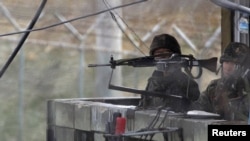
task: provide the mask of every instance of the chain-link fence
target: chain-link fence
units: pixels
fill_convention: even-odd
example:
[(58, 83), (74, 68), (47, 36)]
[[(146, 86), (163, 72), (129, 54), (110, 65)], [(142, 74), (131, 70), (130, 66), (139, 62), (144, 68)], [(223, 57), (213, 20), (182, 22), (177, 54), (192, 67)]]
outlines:
[[(0, 141), (9, 141), (16, 140), (21, 141), (29, 140), (44, 141), (46, 136), (46, 103), (48, 99), (61, 98), (70, 98), (104, 96), (108, 96), (113, 91), (108, 89), (108, 82), (111, 69), (107, 67), (102, 68), (106, 75), (100, 79), (96, 74), (100, 68), (89, 68), (88, 64), (108, 63), (111, 55), (116, 59), (128, 58), (148, 55), (148, 48), (154, 35), (162, 33), (169, 33), (175, 36), (181, 44), (181, 48), (184, 54), (192, 54), (198, 59), (203, 59), (220, 56), (220, 8), (208, 1), (200, 0), (185, 1), (181, 0), (160, 0), (138, 1), (132, 0), (115, 2), (110, 0), (48, 0), (38, 20), (33, 28), (34, 32), (31, 32), (19, 51), (0, 79), (1, 96), (0, 117)], [(21, 32), (26, 30), (28, 26), (35, 14), (42, 0), (4, 0), (0, 2), (0, 41), (1, 45), (0, 58), (0, 65), (2, 69), (26, 32)], [(143, 89), (151, 72), (152, 68), (139, 68), (123, 67), (118, 75), (119, 79), (113, 82), (120, 81), (120, 84), (132, 87)], [(207, 81), (200, 79), (201, 89), (206, 86), (207, 82), (217, 76), (208, 71), (205, 71), (203, 76)], [(111, 95), (124, 96), (134, 96), (131, 94), (118, 93)], [(103, 94), (98, 94), (97, 89), (99, 86), (103, 90)], [(101, 55), (106, 56), (101, 60), (97, 58)], [(112, 11), (106, 9), (117, 8)], [(14, 34), (18, 32), (21, 34)], [(65, 22), (69, 20), (73, 21)]]

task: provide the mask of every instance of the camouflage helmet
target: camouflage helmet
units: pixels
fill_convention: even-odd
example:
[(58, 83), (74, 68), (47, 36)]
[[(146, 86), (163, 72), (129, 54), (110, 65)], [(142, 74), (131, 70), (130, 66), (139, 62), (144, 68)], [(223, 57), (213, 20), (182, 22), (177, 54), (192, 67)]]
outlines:
[(238, 42), (233, 42), (229, 44), (225, 49), (221, 57), (220, 58), (220, 63), (224, 63), (222, 62), (227, 61), (233, 62), (240, 65), (243, 65), (249, 61), (250, 55), (250, 50), (248, 46), (246, 44)]
[(153, 55), (155, 50), (161, 48), (165, 48), (170, 50), (174, 53), (182, 54), (181, 53), (181, 51), (180, 46), (177, 40), (172, 36), (168, 34), (162, 34), (155, 36), (152, 42), (150, 47), (150, 51), (149, 54), (152, 55)]

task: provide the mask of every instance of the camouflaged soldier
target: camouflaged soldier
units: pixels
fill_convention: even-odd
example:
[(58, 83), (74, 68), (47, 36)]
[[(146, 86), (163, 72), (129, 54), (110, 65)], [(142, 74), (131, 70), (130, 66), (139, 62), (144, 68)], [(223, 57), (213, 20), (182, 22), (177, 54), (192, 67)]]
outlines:
[[(197, 83), (190, 77), (183, 72), (182, 71), (180, 66), (178, 64), (172, 65), (168, 67), (164, 70), (155, 70), (152, 75), (148, 80), (148, 83), (146, 87), (146, 91), (157, 92), (162, 93), (167, 95), (171, 95), (182, 96), (183, 99), (174, 98), (170, 97), (162, 98), (150, 96), (142, 96), (139, 107), (146, 108), (168, 107), (172, 109), (173, 111), (178, 112), (184, 112), (188, 110), (191, 102), (197, 100), (200, 94), (199, 88)], [(157, 59), (168, 58), (173, 54), (181, 54), (181, 50), (178, 41), (172, 36), (168, 34), (162, 34), (154, 37), (154, 38), (150, 47), (150, 55), (159, 56), (154, 58)]]
[(247, 121), (249, 110), (249, 95), (250, 87), (249, 83), (250, 77), (250, 70), (249, 72), (250, 64), (250, 50), (248, 46), (242, 43), (236, 42), (231, 42), (225, 49), (220, 59), (221, 67), (222, 68), (221, 73), (221, 78), (211, 81), (206, 89), (201, 95), (197, 102), (196, 101), (192, 108), (198, 110), (203, 110), (209, 112), (218, 113), (223, 118), (227, 120), (240, 120)]

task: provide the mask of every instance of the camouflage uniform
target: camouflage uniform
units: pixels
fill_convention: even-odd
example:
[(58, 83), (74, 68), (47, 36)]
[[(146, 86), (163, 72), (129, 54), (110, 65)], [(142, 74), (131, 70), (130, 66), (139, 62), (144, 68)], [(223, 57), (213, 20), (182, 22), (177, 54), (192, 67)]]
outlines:
[[(148, 80), (148, 83), (146, 87), (146, 91), (157, 92), (168, 95), (172, 95), (181, 96), (184, 98), (182, 99), (169, 97), (163, 98), (156, 97), (150, 96), (142, 96), (139, 106), (139, 107), (148, 108), (153, 108), (161, 106), (168, 107), (170, 107), (173, 111), (178, 112), (182, 112), (187, 111), (190, 105), (190, 102), (197, 100), (200, 94), (199, 88), (197, 83), (190, 77), (181, 71), (181, 68), (177, 66), (170, 66), (171, 72), (169, 69), (166, 75), (163, 72), (155, 70), (152, 75)], [(165, 48), (169, 49), (174, 53), (182, 54), (181, 53), (180, 47), (176, 39), (170, 35), (166, 34), (162, 34), (155, 37), (150, 47), (150, 55), (153, 55), (153, 53), (156, 49), (161, 48)]]
[[(246, 121), (248, 117), (249, 111), (249, 92), (250, 87), (249, 83), (250, 77), (250, 73), (246, 74), (247, 70), (249, 70), (250, 53), (250, 49), (246, 45), (241, 43), (233, 42), (228, 45), (220, 59), (220, 63), (223, 63), (223, 61), (228, 61), (233, 62), (237, 65), (237, 69), (234, 74), (227, 78), (223, 77), (222, 78), (211, 81), (205, 91), (201, 94), (200, 98), (196, 101), (191, 109), (202, 110), (209, 112), (217, 113), (221, 115), (221, 117), (227, 120), (242, 120)], [(244, 77), (241, 76), (245, 73)]]
[(178, 112), (184, 112), (188, 110), (191, 102), (197, 100), (199, 96), (200, 92), (198, 86), (198, 85), (194, 80), (190, 78), (184, 73), (179, 70), (172, 74), (168, 74), (171, 76), (163, 76), (162, 72), (159, 72), (155, 71), (153, 75), (153, 76), (148, 79), (148, 84), (146, 88), (147, 91), (160, 92), (167, 95), (172, 95), (181, 96), (184, 98), (183, 99), (168, 97), (164, 98), (154, 97), (144, 97), (141, 106), (149, 108), (152, 107), (160, 107), (158, 106), (170, 107), (173, 111)]

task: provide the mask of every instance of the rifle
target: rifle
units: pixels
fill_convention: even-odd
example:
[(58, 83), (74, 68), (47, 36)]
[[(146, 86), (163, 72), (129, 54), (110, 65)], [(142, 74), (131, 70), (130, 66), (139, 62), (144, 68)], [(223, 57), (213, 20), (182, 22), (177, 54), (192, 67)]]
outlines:
[[(202, 68), (206, 68), (208, 70), (216, 73), (217, 71), (217, 57), (215, 57), (208, 59), (199, 60), (195, 59), (192, 55), (187, 55), (173, 54), (170, 58), (164, 59), (159, 59), (157, 60), (154, 58), (159, 56), (148, 56), (135, 58), (127, 59), (114, 60), (112, 55), (108, 64), (89, 64), (88, 67), (92, 67), (109, 66), (113, 69), (115, 69), (117, 65), (118, 66), (122, 66), (127, 65), (125, 66), (142, 67), (152, 67), (156, 66), (162, 70), (162, 71), (166, 70), (169, 66), (174, 65), (178, 65), (184, 68), (187, 73), (187, 74), (196, 79), (200, 77), (202, 73)], [(197, 76), (195, 77), (192, 75), (191, 71), (192, 67), (199, 67), (199, 72)]]
[[(175, 64), (180, 65), (180, 66), (185, 68), (186, 72), (187, 70), (190, 76), (191, 74), (191, 68), (194, 66), (199, 67), (200, 69), (199, 75), (196, 78), (200, 77), (202, 73), (201, 68), (204, 68), (216, 73), (217, 72), (216, 67), (217, 69), (217, 58), (215, 57), (209, 59), (201, 60), (197, 60), (191, 55), (185, 55), (173, 54), (170, 58), (166, 59), (162, 59), (156, 60), (155, 57), (159, 57), (159, 55), (155, 56), (148, 56), (135, 58), (127, 59), (114, 60), (112, 55), (108, 64), (89, 64), (88, 67), (93, 67), (110, 66), (112, 69), (111, 77), (110, 78), (108, 88), (110, 89), (128, 92), (136, 94), (139, 94), (149, 96), (159, 97), (164, 98), (169, 97), (167, 98), (181, 99), (185, 99), (185, 97), (180, 96), (171, 94), (167, 95), (163, 93), (157, 92), (151, 92), (143, 90), (139, 90), (131, 88), (122, 87), (120, 86), (116, 86), (112, 84), (111, 83), (113, 71), (116, 67), (117, 66), (124, 66), (122, 65), (137, 67), (148, 67), (159, 66), (164, 68), (165, 70), (169, 66)], [(164, 55), (166, 54), (161, 54)]]
[(141, 90), (130, 88), (118, 86), (111, 84), (113, 72), (113, 71), (112, 69), (111, 76), (109, 82), (108, 88), (110, 89), (122, 91), (126, 92), (130, 92), (131, 93), (143, 95), (150, 96), (158, 97), (163, 98), (167, 98), (182, 99), (185, 97), (171, 94), (167, 95), (163, 93), (159, 92), (153, 92), (149, 91)]

